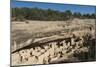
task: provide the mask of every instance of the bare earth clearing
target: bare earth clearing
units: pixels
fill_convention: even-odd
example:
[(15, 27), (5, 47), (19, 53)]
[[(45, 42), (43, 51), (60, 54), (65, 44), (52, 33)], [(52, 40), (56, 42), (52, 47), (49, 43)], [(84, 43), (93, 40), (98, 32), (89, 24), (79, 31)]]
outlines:
[[(95, 59), (95, 45), (96, 47), (95, 40), (96, 40), (95, 35), (95, 19), (72, 19), (74, 20), (66, 21), (29, 21), (28, 23), (15, 21), (13, 22), (12, 23), (11, 38), (12, 36), (11, 53), (12, 51), (11, 57), (12, 61), (12, 65), (24, 65), (41, 64), (46, 64), (57, 63), (61, 63), (65, 62), (67, 63), (72, 62), (89, 61), (94, 61)], [(26, 46), (28, 47), (25, 47)]]

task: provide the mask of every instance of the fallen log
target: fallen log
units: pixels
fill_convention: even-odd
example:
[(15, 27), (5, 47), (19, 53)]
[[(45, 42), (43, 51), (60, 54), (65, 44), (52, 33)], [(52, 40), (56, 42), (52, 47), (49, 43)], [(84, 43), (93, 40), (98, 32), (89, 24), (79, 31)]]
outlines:
[(19, 44), (21, 46), (11, 51), (11, 53), (13, 53), (21, 50), (27, 48), (39, 46), (43, 45), (47, 43), (54, 42), (59, 42), (63, 40), (65, 40), (69, 42), (71, 42), (71, 37), (69, 36), (60, 36), (56, 35), (56, 36), (47, 37), (35, 39), (36, 40), (30, 39), (29, 38), (26, 42)]

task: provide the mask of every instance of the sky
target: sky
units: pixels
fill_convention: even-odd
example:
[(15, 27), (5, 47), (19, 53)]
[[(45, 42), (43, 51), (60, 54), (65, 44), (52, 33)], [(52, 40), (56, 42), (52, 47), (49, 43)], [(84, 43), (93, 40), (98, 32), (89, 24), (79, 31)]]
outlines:
[(19, 8), (23, 7), (34, 8), (36, 7), (42, 9), (50, 9), (57, 10), (62, 12), (68, 10), (70, 10), (73, 14), (75, 12), (79, 12), (83, 14), (85, 14), (89, 13), (90, 14), (95, 13), (96, 6), (95, 8), (95, 6), (83, 5), (67, 4), (63, 4), (53, 3), (48, 3), (36, 2), (32, 2), (18, 1), (13, 1), (11, 2), (11, 6), (12, 8), (17, 7), (21, 7)]

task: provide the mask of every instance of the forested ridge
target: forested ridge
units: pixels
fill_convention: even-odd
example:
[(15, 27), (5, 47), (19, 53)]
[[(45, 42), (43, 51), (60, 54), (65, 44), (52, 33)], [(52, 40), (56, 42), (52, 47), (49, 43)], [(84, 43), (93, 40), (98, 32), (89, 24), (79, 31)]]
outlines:
[(89, 14), (83, 14), (79, 12), (75, 12), (73, 13), (69, 10), (67, 10), (63, 12), (55, 10), (49, 9), (45, 10), (47, 9), (32, 8), (28, 8), (24, 7), (23, 8), (19, 8), (15, 7), (17, 8), (12, 8), (11, 11), (11, 19), (14, 21), (18, 21), (31, 20), (39, 20), (52, 21), (65, 21), (69, 19), (75, 18), (79, 18), (86, 19), (84, 18), (91, 19), (95, 19), (96, 17), (95, 13)]

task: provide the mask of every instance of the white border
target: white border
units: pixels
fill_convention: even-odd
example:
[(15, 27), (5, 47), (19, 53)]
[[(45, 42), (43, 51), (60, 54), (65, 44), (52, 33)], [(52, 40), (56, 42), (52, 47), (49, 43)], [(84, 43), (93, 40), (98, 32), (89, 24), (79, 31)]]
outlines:
[(10, 0), (2, 0), (2, 2), (0, 2), (0, 6), (1, 4), (0, 9), (0, 67), (9, 67), (10, 59)]

